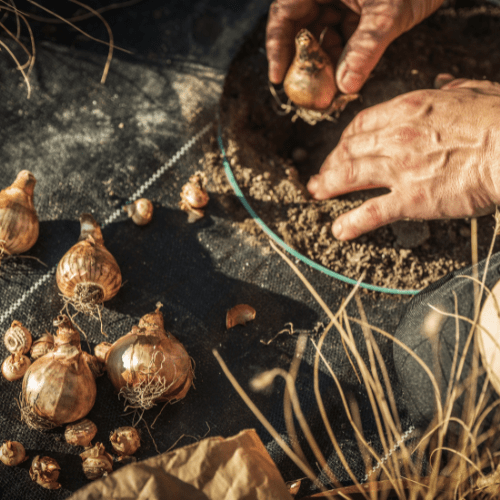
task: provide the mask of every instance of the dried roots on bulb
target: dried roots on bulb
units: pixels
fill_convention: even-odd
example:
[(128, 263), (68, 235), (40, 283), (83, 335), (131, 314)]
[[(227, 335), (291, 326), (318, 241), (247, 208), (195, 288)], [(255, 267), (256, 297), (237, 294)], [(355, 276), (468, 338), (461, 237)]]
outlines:
[(289, 100), (288, 104), (283, 105), (271, 83), (270, 90), (281, 110), (286, 114), (293, 112), (292, 122), (300, 118), (310, 125), (314, 125), (320, 121), (326, 120), (335, 122), (338, 117), (349, 102), (358, 98), (359, 94), (351, 94), (335, 96), (338, 90), (335, 82), (334, 67), (329, 57), (321, 47), (321, 45), (307, 29), (301, 29), (295, 37), (295, 56), (283, 82), (283, 88)]
[(61, 469), (56, 460), (47, 456), (42, 457), (36, 456), (33, 460), (29, 473), (32, 480), (41, 486), (47, 489), (58, 489), (62, 487), (57, 481)]
[(96, 445), (80, 454), (83, 461), (82, 465), (83, 471), (86, 477), (91, 480), (98, 479), (112, 472), (113, 470), (113, 461), (112, 457), (105, 449), (104, 445), (101, 443), (96, 443)]
[(0, 449), (0, 461), (8, 466), (16, 466), (28, 459), (24, 446), (20, 442), (14, 441), (6, 440), (3, 444)]
[(22, 325), (22, 323), (14, 319), (9, 329), (5, 332), (4, 337), (4, 341), (5, 345), (9, 352), (13, 353), (20, 352), (23, 354), (27, 354), (30, 350), (32, 343), (32, 335), (30, 331)]
[(17, 176), (13, 184), (0, 192), (0, 260), (6, 256), (23, 253), (30, 249), (37, 241), (39, 233), (39, 223), (33, 200), (34, 190), (36, 180), (33, 174), (26, 170), (22, 170)]
[(171, 333), (165, 330), (163, 322), (163, 316), (160, 311), (161, 304), (157, 304), (156, 311), (142, 317), (138, 326), (134, 326), (130, 332), (116, 341), (109, 350), (106, 356), (106, 370), (113, 385), (120, 395), (124, 397), (126, 408), (130, 408), (146, 410), (152, 408), (157, 402), (164, 401), (173, 402), (184, 398), (192, 384), (194, 373), (191, 359), (184, 347)]
[(80, 218), (81, 232), (78, 242), (66, 252), (58, 265), (56, 275), (56, 281), (66, 303), (74, 306), (77, 311), (90, 315), (100, 314), (103, 302), (109, 300), (115, 296), (121, 287), (122, 278), (120, 269), (115, 259), (105, 247), (100, 227), (91, 214), (82, 214)]
[(197, 172), (189, 178), (189, 182), (182, 187), (181, 195), (181, 200), (179, 203), (180, 208), (188, 214), (188, 223), (192, 223), (204, 217), (204, 210), (201, 210), (209, 203), (209, 196), (205, 188), (206, 180), (206, 176), (201, 172)]

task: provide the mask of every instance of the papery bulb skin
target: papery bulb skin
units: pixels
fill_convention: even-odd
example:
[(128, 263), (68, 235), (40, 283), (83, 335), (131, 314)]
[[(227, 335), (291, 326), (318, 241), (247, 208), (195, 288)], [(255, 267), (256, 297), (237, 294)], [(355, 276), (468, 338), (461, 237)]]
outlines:
[(110, 434), (110, 441), (114, 451), (121, 456), (128, 456), (134, 454), (140, 446), (140, 437), (136, 428), (131, 426), (125, 426), (117, 429)]
[(12, 185), (4, 190), (0, 191), (0, 253), (9, 255), (22, 253), (27, 251), (36, 243), (39, 233), (39, 223), (33, 200), (36, 180), (33, 174), (27, 170), (23, 170), (18, 174), (16, 179)]
[(127, 205), (123, 206), (123, 209), (128, 215), (136, 225), (145, 225), (149, 223), (152, 219), (153, 215), (153, 205), (151, 201), (145, 198), (141, 198)]
[(189, 182), (184, 185), (181, 192), (181, 198), (184, 202), (188, 203), (190, 207), (195, 208), (203, 208), (208, 204), (209, 200), (209, 196), (204, 187), (204, 182), (200, 175), (194, 175), (190, 177)]
[(105, 363), (101, 361), (95, 356), (84, 351), (82, 353), (94, 377), (94, 378), (98, 378), (102, 376), (105, 372)]
[(116, 390), (125, 398), (126, 404), (148, 410), (160, 401), (176, 401), (184, 398), (192, 384), (194, 374), (191, 359), (184, 347), (173, 335), (165, 330), (163, 326), (163, 317), (158, 307), (156, 311), (141, 318), (138, 326), (134, 326), (130, 332), (116, 341), (108, 352), (106, 358), (106, 369), (109, 377)]
[(108, 342), (102, 342), (95, 346), (94, 350), (94, 354), (97, 359), (103, 363), (105, 363), (106, 357), (108, 352), (112, 346), (112, 344)]
[(74, 422), (86, 416), (94, 405), (96, 396), (96, 386), (94, 377), (80, 349), (69, 344), (63, 344), (53, 351), (34, 361), (24, 376), (22, 385), (21, 404), (22, 419), (32, 428), (40, 430), (47, 430), (68, 423)]
[(57, 481), (61, 469), (56, 460), (47, 456), (39, 457), (41, 456), (36, 456), (33, 461), (29, 471), (31, 479), (39, 485), (47, 489), (58, 489), (62, 487)]
[(9, 329), (5, 333), (4, 338), (4, 342), (9, 352), (14, 353), (19, 351), (23, 354), (29, 353), (32, 343), (32, 336), (30, 331), (22, 325), (22, 323), (14, 319)]
[(295, 47), (296, 51), (294, 59), (285, 77), (283, 84), (285, 92), (292, 102), (300, 107), (318, 111), (325, 110), (330, 106), (337, 91), (334, 72), (334, 68), (330, 59), (310, 32), (306, 29), (301, 29), (295, 39)]
[(35, 360), (48, 353), (54, 350), (54, 336), (49, 332), (47, 332), (33, 342), (30, 350), (30, 354), (33, 360)]
[(83, 471), (86, 477), (91, 480), (99, 479), (99, 478), (112, 472), (113, 470), (113, 461), (112, 457), (105, 449), (104, 445), (101, 443), (96, 443), (96, 445), (80, 454), (83, 461), (82, 466)]
[(122, 278), (119, 266), (114, 258), (104, 245), (100, 227), (91, 214), (84, 214), (80, 217), (81, 227), (81, 232), (79, 240), (63, 257), (57, 266), (56, 281), (61, 292), (79, 311), (92, 314), (97, 306), (115, 296), (121, 287)]
[(202, 209), (209, 203), (209, 196), (204, 187), (206, 180), (205, 175), (199, 172), (190, 177), (188, 182), (182, 187), (181, 194), (181, 200), (179, 203), (180, 208), (188, 214), (188, 223), (193, 223), (204, 217), (204, 212)]
[(67, 315), (61, 314), (53, 321), (53, 325), (58, 328), (54, 339), (54, 348), (58, 348), (60, 346), (64, 344), (69, 344), (78, 348), (81, 348), (81, 341), (80, 334), (71, 321)]
[(16, 466), (28, 459), (24, 446), (20, 442), (7, 440), (3, 444), (0, 449), (0, 461), (9, 466)]
[(93, 438), (94, 438), (97, 432), (97, 427), (91, 420), (87, 419), (83, 419), (73, 424), (67, 425), (64, 434), (66, 441), (70, 444), (74, 446), (78, 446), (89, 447)]

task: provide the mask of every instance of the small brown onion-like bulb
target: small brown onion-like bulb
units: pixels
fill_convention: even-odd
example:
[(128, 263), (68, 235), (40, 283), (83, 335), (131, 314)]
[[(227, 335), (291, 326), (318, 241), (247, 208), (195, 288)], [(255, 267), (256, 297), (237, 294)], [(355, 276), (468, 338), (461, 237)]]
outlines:
[(1, 370), (4, 377), (9, 381), (14, 381), (19, 379), (23, 377), (29, 367), (31, 363), (28, 357), (24, 355), (19, 351), (13, 354), (12, 354), (6, 358), (2, 364)]
[(54, 350), (54, 339), (52, 333), (47, 332), (38, 339), (33, 342), (30, 352), (30, 354), (33, 360), (37, 359), (46, 354)]
[(36, 243), (39, 233), (39, 224), (33, 201), (33, 194), (36, 180), (33, 174), (26, 170), (22, 170), (17, 176), (13, 184), (0, 192), (0, 254), (17, 254), (22, 253), (28, 250)]
[(78, 311), (92, 314), (99, 305), (115, 296), (121, 286), (122, 279), (120, 270), (116, 261), (109, 251), (105, 248), (100, 227), (91, 214), (82, 214), (80, 218), (81, 232), (78, 243), (69, 249), (58, 264), (56, 275), (56, 280), (61, 293), (65, 296), (66, 300), (72, 303)]
[(318, 42), (307, 29), (302, 29), (297, 34), (295, 40), (296, 53), (293, 61), (285, 77), (283, 84), (285, 92), (292, 102), (303, 108), (320, 111), (328, 108), (332, 102), (337, 90), (334, 73), (334, 67), (329, 57), (320, 46)]
[(105, 363), (106, 357), (108, 352), (112, 346), (112, 344), (108, 342), (102, 342), (95, 346), (94, 350), (94, 354), (97, 359), (102, 362)]
[(106, 359), (106, 369), (109, 377), (115, 388), (124, 398), (127, 406), (144, 409), (149, 409), (160, 401), (175, 401), (184, 398), (191, 386), (194, 374), (190, 357), (182, 344), (170, 333), (164, 329), (163, 316), (159, 309), (162, 304), (158, 303), (156, 311), (142, 317), (138, 326), (134, 326), (130, 332), (116, 341), (108, 353)]
[(111, 433), (110, 438), (111, 443), (114, 450), (117, 454), (123, 456), (123, 455), (128, 456), (134, 454), (140, 446), (140, 437), (136, 428), (129, 426), (125, 426), (117, 429)]
[(105, 446), (101, 443), (96, 443), (96, 445), (80, 454), (83, 461), (82, 466), (84, 473), (88, 479), (93, 480), (100, 478), (105, 474), (111, 473), (113, 469), (113, 460), (111, 455), (105, 451)]
[(52, 352), (45, 355), (33, 362), (26, 373), (23, 380), (21, 399), (21, 405), (22, 419), (32, 428), (40, 430), (47, 430), (85, 417), (94, 405), (96, 394), (96, 386), (94, 377), (80, 349), (69, 344), (63, 344)]
[(20, 351), (24, 354), (28, 353), (32, 344), (32, 336), (29, 330), (23, 326), (21, 322), (14, 320), (11, 325), (9, 329), (5, 333), (4, 338), (4, 342), (9, 352), (14, 353)]
[(180, 208), (188, 213), (188, 222), (191, 223), (196, 221), (204, 216), (204, 211), (200, 210), (207, 205), (209, 201), (209, 197), (204, 187), (205, 181), (205, 176), (201, 173), (197, 172), (189, 178), (189, 182), (182, 187), (181, 196), (181, 200), (179, 204)]
[(153, 205), (151, 201), (145, 198), (141, 198), (127, 205), (123, 206), (123, 209), (128, 215), (136, 225), (145, 225), (149, 223), (152, 219), (153, 213)]
[(0, 460), (6, 465), (10, 466), (14, 466), (18, 465), (28, 459), (24, 446), (22, 444), (16, 441), (12, 441), (6, 440), (0, 449)]
[(61, 469), (56, 460), (47, 456), (42, 457), (36, 456), (33, 461), (29, 471), (31, 479), (41, 486), (47, 489), (58, 489), (62, 486), (57, 481)]
[(92, 440), (95, 436), (97, 432), (97, 427), (91, 420), (87, 419), (83, 419), (83, 420), (67, 426), (64, 433), (65, 438), (68, 443), (74, 446), (81, 446), (86, 447), (90, 446)]

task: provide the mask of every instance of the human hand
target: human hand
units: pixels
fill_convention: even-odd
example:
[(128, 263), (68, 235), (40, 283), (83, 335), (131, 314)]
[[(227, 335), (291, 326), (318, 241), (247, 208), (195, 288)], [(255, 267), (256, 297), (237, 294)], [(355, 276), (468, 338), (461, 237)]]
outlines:
[(343, 51), (340, 35), (334, 30), (328, 30), (321, 46), (330, 56), (334, 65), (337, 63), (336, 76), (337, 86), (343, 93), (355, 93), (359, 91), (389, 44), (400, 35), (422, 21), (439, 7), (445, 0), (281, 0), (276, 0), (271, 4), (266, 31), (266, 50), (269, 63), (269, 80), (275, 84), (281, 83), (292, 60), (294, 52), (294, 37), (301, 28), (308, 27), (317, 38), (324, 27), (341, 24), (344, 37), (349, 39)]
[(500, 115), (500, 84), (487, 81), (458, 79), (447, 83), (438, 90), (417, 90), (361, 111), (345, 129), (338, 144), (326, 159), (317, 175), (311, 178), (307, 187), (314, 198), (322, 200), (353, 191), (378, 187), (390, 188), (390, 193), (367, 200), (360, 206), (338, 217), (332, 227), (334, 236), (340, 240), (348, 240), (384, 225), (404, 218), (422, 219), (458, 218), (484, 215), (493, 211), (495, 204), (500, 204), (500, 125), (498, 119)]

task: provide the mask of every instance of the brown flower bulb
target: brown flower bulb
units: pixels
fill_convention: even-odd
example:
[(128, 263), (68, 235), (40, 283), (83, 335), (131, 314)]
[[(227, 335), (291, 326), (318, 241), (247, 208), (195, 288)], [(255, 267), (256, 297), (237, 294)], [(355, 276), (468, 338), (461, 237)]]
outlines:
[(113, 468), (113, 460), (111, 455), (105, 451), (105, 446), (101, 443), (96, 443), (96, 445), (80, 454), (83, 461), (82, 465), (83, 471), (86, 477), (91, 480), (97, 479), (112, 472)]
[(119, 267), (115, 259), (105, 247), (100, 227), (91, 214), (84, 214), (80, 217), (81, 227), (81, 232), (79, 240), (74, 246), (69, 249), (58, 264), (56, 275), (56, 280), (59, 288), (66, 300), (73, 304), (78, 311), (89, 314), (93, 314), (98, 306), (115, 296), (121, 286), (122, 279)]
[(39, 231), (39, 224), (33, 201), (33, 194), (36, 180), (33, 174), (27, 170), (23, 170), (18, 174), (16, 179), (12, 185), (4, 190), (0, 191), (0, 254), (17, 254), (22, 253), (30, 249), (37, 242)]
[(106, 369), (109, 377), (116, 390), (123, 396), (128, 406), (138, 408), (149, 409), (160, 401), (175, 401), (184, 398), (192, 384), (194, 374), (191, 359), (184, 347), (173, 335), (165, 330), (163, 322), (163, 316), (160, 311), (161, 304), (157, 304), (156, 311), (142, 317), (138, 326), (134, 326), (130, 332), (116, 341), (108, 353), (106, 359)]
[(91, 445), (91, 441), (95, 436), (97, 432), (97, 427), (91, 420), (87, 419), (83, 419), (73, 424), (67, 425), (64, 434), (66, 441), (70, 444), (74, 446), (80, 446), (87, 447)]
[(70, 344), (62, 344), (58, 348), (33, 362), (24, 376), (21, 397), (21, 410), (23, 419), (32, 429), (45, 430), (76, 421), (86, 416), (93, 406), (96, 398), (96, 386), (94, 377), (82, 353), (81, 349)]
[(57, 481), (61, 469), (56, 460), (47, 456), (42, 457), (36, 456), (33, 460), (29, 473), (32, 480), (41, 486), (47, 489), (58, 489), (62, 487)]
[(152, 219), (153, 213), (153, 205), (151, 201), (145, 198), (141, 198), (127, 205), (123, 206), (123, 209), (128, 215), (136, 225), (145, 225), (149, 223)]
[(1, 370), (4, 377), (9, 381), (14, 381), (19, 379), (23, 377), (29, 367), (31, 363), (28, 357), (24, 355), (19, 351), (13, 354), (12, 354), (6, 358), (2, 364)]
[(95, 346), (94, 350), (94, 354), (97, 359), (102, 362), (105, 363), (107, 354), (110, 349), (112, 346), (112, 344), (108, 342), (102, 342)]
[(24, 446), (22, 444), (16, 441), (12, 441), (6, 440), (0, 449), (0, 460), (6, 465), (10, 466), (14, 466), (18, 465), (28, 459)]
[(204, 216), (204, 211), (200, 210), (207, 205), (209, 200), (209, 196), (204, 187), (205, 181), (205, 176), (199, 172), (189, 178), (189, 182), (182, 187), (181, 195), (181, 200), (179, 204), (180, 208), (188, 213), (188, 222), (191, 223), (196, 221)]
[(32, 336), (29, 330), (23, 326), (21, 322), (14, 320), (11, 325), (9, 329), (5, 333), (4, 338), (4, 342), (9, 352), (14, 353), (20, 351), (24, 354), (29, 353), (32, 342)]
[(318, 111), (327, 109), (332, 102), (337, 90), (334, 73), (334, 67), (329, 57), (320, 46), (318, 42), (307, 29), (301, 29), (295, 37), (295, 47), (296, 51), (294, 59), (285, 77), (283, 84), (285, 92), (292, 102), (301, 107)]
[(118, 455), (122, 455), (128, 456), (134, 454), (140, 446), (140, 437), (138, 431), (133, 427), (129, 426), (125, 426), (117, 429), (111, 433), (110, 438), (111, 443), (114, 450)]

